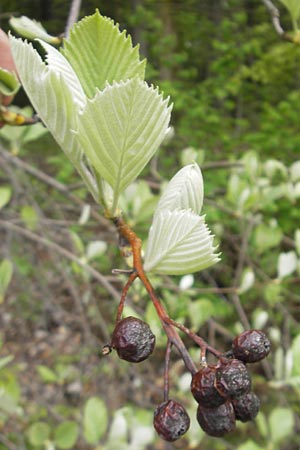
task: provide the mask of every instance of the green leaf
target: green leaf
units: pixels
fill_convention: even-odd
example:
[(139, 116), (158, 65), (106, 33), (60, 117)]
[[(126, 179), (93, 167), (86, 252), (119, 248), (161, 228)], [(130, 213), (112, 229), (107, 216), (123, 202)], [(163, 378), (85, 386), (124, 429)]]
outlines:
[(247, 440), (247, 441), (238, 447), (237, 450), (265, 450), (265, 447), (262, 447), (258, 445), (253, 441), (251, 440)]
[(40, 22), (30, 19), (26, 16), (22, 16), (18, 18), (14, 17), (10, 18), (9, 23), (12, 28), (20, 35), (26, 38), (31, 39), (39, 38), (51, 44), (58, 44), (62, 41), (60, 38), (53, 36), (47, 33), (47, 32)]
[(32, 206), (28, 205), (24, 205), (21, 209), (21, 210), (20, 214), (23, 221), (27, 228), (31, 230), (35, 230), (37, 227), (39, 219), (35, 209)]
[(150, 87), (144, 82), (136, 78), (122, 83), (115, 83), (111, 86), (107, 86), (103, 92), (98, 92), (95, 98), (88, 102), (79, 120), (77, 137), (85, 153), (97, 171), (110, 185), (114, 192), (114, 204), (112, 210), (116, 207), (117, 200), (122, 191), (135, 179), (157, 150), (165, 135), (169, 122), (171, 108), (167, 106), (168, 100), (163, 100), (162, 96), (152, 87)]
[(68, 449), (73, 448), (78, 438), (79, 433), (79, 429), (77, 423), (73, 421), (66, 421), (58, 426), (55, 430), (54, 435), (54, 441), (56, 445), (59, 449)]
[(291, 348), (292, 354), (292, 370), (291, 372), (292, 376), (296, 376), (300, 375), (300, 368), (299, 364), (300, 358), (300, 334), (298, 334), (293, 340)]
[(87, 442), (92, 445), (97, 443), (101, 438), (104, 434), (107, 428), (108, 422), (108, 418), (107, 409), (105, 404), (101, 398), (95, 397), (91, 397), (85, 405), (83, 418), (84, 436)]
[(10, 363), (14, 358), (14, 356), (10, 355), (7, 356), (2, 358), (0, 358), (0, 370), (2, 369)]
[(10, 199), (11, 199), (12, 191), (10, 187), (8, 186), (3, 186), (1, 187), (0, 188), (0, 210), (9, 203)]
[(76, 24), (70, 33), (69, 38), (64, 41), (64, 47), (62, 52), (74, 69), (80, 81), (87, 96), (90, 98), (94, 97), (97, 88), (101, 90), (105, 87), (106, 83), (120, 82), (137, 76), (143, 79), (145, 70), (146, 60), (140, 61), (138, 46), (133, 48), (130, 36), (126, 37), (126, 31), (120, 32), (118, 27), (111, 19), (101, 16), (98, 11), (94, 15), (86, 17)]
[(5, 259), (1, 262), (0, 267), (0, 305), (4, 300), (5, 294), (12, 278), (13, 272), (13, 265), (11, 261), (6, 259)]
[(155, 212), (157, 214), (163, 210), (168, 210), (173, 211), (177, 209), (191, 209), (194, 213), (199, 214), (201, 210), (203, 202), (203, 192), (204, 192), (202, 175), (199, 166), (195, 163), (193, 163), (184, 167), (176, 173), (174, 177), (171, 179), (162, 195)]
[(289, 12), (291, 16), (293, 21), (296, 22), (300, 17), (300, 4), (299, 0), (280, 0), (282, 4), (286, 7)]
[(20, 86), (20, 84), (15, 74), (14, 73), (9, 71), (2, 68), (0, 68), (0, 93), (4, 95), (14, 95), (19, 90)]
[(43, 382), (48, 383), (55, 383), (59, 381), (59, 378), (54, 371), (47, 367), (42, 365), (38, 365), (37, 368), (38, 373), (41, 378)]
[(42, 446), (45, 442), (49, 438), (51, 429), (50, 430), (50, 426), (47, 423), (43, 422), (36, 422), (30, 426), (27, 432), (28, 434), (28, 438), (31, 445), (36, 446)]
[(271, 440), (274, 443), (278, 443), (289, 436), (292, 435), (294, 426), (294, 418), (293, 413), (291, 409), (279, 407), (274, 409), (273, 409), (269, 417), (269, 424), (270, 428)]
[(277, 226), (272, 224), (268, 225), (261, 223), (256, 228), (254, 234), (254, 243), (257, 250), (260, 254), (267, 250), (271, 248), (277, 247), (281, 241), (283, 234), (281, 229)]
[(145, 270), (163, 274), (181, 275), (202, 270), (210, 266), (219, 260), (218, 256), (214, 253), (215, 249), (213, 246), (213, 237), (206, 225), (203, 218), (189, 211), (172, 211), (164, 210), (155, 216), (149, 234), (149, 238), (145, 256), (145, 261), (144, 266)]

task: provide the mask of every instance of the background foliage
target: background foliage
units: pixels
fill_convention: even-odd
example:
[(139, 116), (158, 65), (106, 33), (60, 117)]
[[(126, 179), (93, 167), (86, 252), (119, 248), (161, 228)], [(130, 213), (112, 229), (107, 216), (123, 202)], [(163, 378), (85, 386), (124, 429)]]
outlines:
[[(129, 2), (82, 1), (81, 16), (93, 13), (96, 8), (117, 21), (132, 34), (135, 43), (140, 42), (142, 54), (148, 58), (146, 79), (160, 86), (174, 103), (172, 118), (173, 132), (143, 175), (143, 180), (128, 188), (121, 202), (130, 223), (141, 236), (146, 235), (161, 186), (184, 164), (196, 160), (202, 167), (205, 185), (204, 212), (220, 246), (222, 261), (211, 270), (180, 278), (156, 277), (153, 282), (174, 319), (185, 323), (221, 349), (228, 350), (232, 337), (248, 326), (265, 329), (272, 342), (272, 353), (266, 363), (255, 365), (253, 372), (256, 393), (260, 395), (262, 407), (256, 423), (239, 426), (237, 432), (221, 440), (206, 438), (194, 422), (186, 438), (175, 444), (165, 444), (156, 438), (151, 426), (153, 409), (162, 399), (164, 337), (154, 311), (142, 288), (137, 283), (126, 312), (146, 318), (157, 338), (158, 345), (153, 358), (133, 368), (113, 355), (105, 359), (100, 356), (102, 345), (109, 342), (123, 277), (111, 275), (111, 269), (124, 266), (116, 247), (116, 234), (100, 215), (65, 157), (42, 127), (16, 129), (5, 127), (1, 130), (0, 175), (0, 250), (1, 351), (0, 368), (0, 449), (146, 449), (190, 448), (220, 450), (299, 450), (300, 344), (299, 324), (300, 314), (299, 276), (300, 236), (299, 69), (300, 47), (279, 39), (272, 27), (268, 13), (261, 1), (133, 0)], [(59, 0), (45, 1), (2, 0), (0, 8), (1, 27), (8, 30), (8, 14), (23, 14), (41, 21), (50, 33), (59, 34), (64, 30), (70, 4)], [(188, 392), (190, 380), (174, 354), (171, 372), (172, 392), (191, 412), (196, 406)], [(278, 4), (284, 29), (293, 29), (290, 17), (282, 5)], [(21, 92), (15, 101), (21, 108), (29, 104)], [(187, 342), (196, 359), (199, 353)]]

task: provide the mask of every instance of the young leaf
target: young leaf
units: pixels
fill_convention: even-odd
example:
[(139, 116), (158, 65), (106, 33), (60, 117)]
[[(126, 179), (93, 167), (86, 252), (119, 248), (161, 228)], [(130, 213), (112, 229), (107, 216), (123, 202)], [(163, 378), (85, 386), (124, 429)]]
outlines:
[(130, 36), (126, 36), (126, 31), (120, 32), (118, 26), (109, 18), (101, 16), (98, 11), (94, 15), (86, 17), (76, 24), (70, 33), (68, 39), (64, 41), (63, 55), (67, 58), (75, 71), (80, 81), (87, 96), (91, 99), (96, 93), (97, 88), (101, 90), (105, 87), (106, 83), (120, 82), (137, 76), (143, 79), (145, 70), (146, 60), (140, 61), (138, 46), (133, 48)]
[(112, 86), (108, 85), (103, 92), (98, 92), (95, 98), (88, 102), (79, 120), (77, 137), (85, 153), (99, 174), (107, 181), (114, 191), (115, 206), (120, 193), (136, 178), (158, 148), (164, 137), (170, 120), (170, 107), (168, 107), (168, 99), (164, 100), (157, 90), (138, 79), (134, 78), (125, 82), (115, 83)]
[(199, 166), (195, 163), (193, 163), (184, 167), (176, 173), (174, 177), (171, 179), (162, 195), (157, 207), (155, 214), (157, 214), (164, 209), (172, 211), (179, 209), (191, 209), (194, 213), (199, 214), (201, 210), (203, 202), (203, 178)]
[(144, 267), (146, 271), (151, 271), (156, 273), (174, 275), (181, 275), (202, 270), (217, 262), (220, 258), (214, 253), (213, 238), (202, 217), (198, 216), (190, 211), (184, 210), (170, 211), (164, 210), (155, 216), (149, 234), (148, 246), (146, 250)]
[(18, 17), (20, 18), (12, 17), (9, 21), (10, 25), (13, 29), (17, 31), (18, 34), (26, 38), (31, 39), (39, 38), (51, 44), (59, 44), (61, 41), (61, 39), (57, 37), (49, 35), (41, 23), (31, 19), (25, 16)]
[(300, 17), (300, 4), (299, 0), (280, 0), (282, 4), (286, 7), (290, 14), (293, 21), (293, 22), (297, 22)]
[(4, 95), (12, 95), (16, 94), (20, 87), (20, 84), (14, 72), (11, 72), (2, 68), (0, 68), (0, 93)]
[(11, 188), (8, 186), (1, 186), (0, 189), (0, 210), (8, 204), (11, 198), (12, 194)]
[(51, 431), (50, 427), (47, 423), (43, 422), (36, 422), (32, 424), (28, 430), (28, 438), (31, 445), (36, 446), (42, 446), (49, 437)]

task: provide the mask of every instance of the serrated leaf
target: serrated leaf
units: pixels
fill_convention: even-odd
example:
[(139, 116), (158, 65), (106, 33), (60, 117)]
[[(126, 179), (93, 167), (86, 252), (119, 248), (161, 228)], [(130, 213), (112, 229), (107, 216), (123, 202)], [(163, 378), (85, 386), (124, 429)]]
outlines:
[(0, 93), (4, 95), (12, 95), (16, 94), (20, 87), (20, 84), (15, 74), (14, 73), (9, 71), (2, 68), (0, 68)]
[(37, 366), (37, 371), (43, 382), (48, 383), (55, 383), (59, 381), (59, 377), (57, 376), (55, 372), (46, 366), (40, 365)]
[(54, 441), (56, 445), (59, 449), (69, 449), (73, 448), (77, 440), (79, 433), (79, 431), (77, 423), (73, 421), (67, 421), (57, 426), (59, 427), (55, 428), (54, 437)]
[(35, 20), (30, 19), (25, 16), (18, 17), (20, 18), (12, 17), (9, 21), (10, 25), (17, 33), (25, 38), (32, 39), (39, 38), (51, 44), (59, 44), (61, 41), (61, 39), (55, 36), (48, 34), (46, 30), (41, 23)]
[(219, 260), (218, 256), (214, 253), (213, 238), (202, 217), (198, 216), (190, 211), (172, 211), (164, 210), (154, 217), (153, 223), (150, 229), (148, 243), (145, 255), (145, 260), (144, 267), (146, 271), (151, 271), (156, 273), (174, 275), (181, 275), (202, 270), (210, 266)]
[(200, 213), (203, 202), (203, 194), (204, 190), (203, 185), (203, 180), (200, 168), (195, 162), (180, 169), (170, 181), (167, 186), (161, 197), (155, 212), (155, 214), (159, 214), (163, 210), (168, 210), (173, 211), (177, 209), (189, 209), (198, 214)]
[(107, 409), (105, 404), (101, 398), (95, 397), (91, 397), (87, 402), (84, 409), (83, 424), (84, 430), (83, 430), (86, 441), (90, 444), (96, 444), (106, 431), (108, 420), (107, 413)]
[(154, 87), (150, 87), (144, 82), (136, 78), (122, 83), (115, 83), (111, 86), (107, 86), (103, 92), (98, 92), (95, 98), (88, 102), (80, 118), (77, 137), (85, 153), (97, 171), (109, 184), (113, 188), (115, 203), (121, 193), (139, 174), (158, 148), (164, 137), (170, 120), (170, 107), (168, 107), (168, 99), (164, 101), (162, 97)]
[(53, 69), (44, 63), (38, 53), (33, 49), (32, 45), (10, 36), (11, 47), (13, 55), (22, 84), (32, 104), (42, 121), (47, 127), (83, 178), (95, 199), (98, 200), (99, 194), (96, 183), (87, 167), (83, 161), (83, 154), (78, 141), (71, 131), (77, 128), (77, 123), (78, 113), (74, 105), (74, 98), (78, 98), (78, 90), (73, 90), (77, 82), (75, 78), (71, 84), (70, 79), (72, 72), (67, 70), (68, 76), (64, 78), (64, 73), (57, 72), (57, 65)]
[(68, 39), (64, 41), (63, 55), (67, 58), (75, 71), (80, 81), (87, 96), (90, 98), (94, 97), (97, 88), (101, 90), (105, 87), (106, 83), (120, 82), (137, 76), (143, 79), (145, 70), (146, 60), (140, 61), (138, 46), (133, 48), (130, 36), (126, 36), (126, 31), (120, 32), (118, 26), (109, 18), (101, 16), (98, 11), (94, 15), (86, 17), (76, 24), (71, 31)]

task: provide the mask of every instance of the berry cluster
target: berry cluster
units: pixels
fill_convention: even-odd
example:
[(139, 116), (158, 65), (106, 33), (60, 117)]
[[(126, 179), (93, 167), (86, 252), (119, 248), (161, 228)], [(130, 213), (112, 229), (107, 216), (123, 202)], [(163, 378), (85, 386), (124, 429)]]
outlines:
[[(258, 413), (260, 405), (259, 399), (251, 389), (251, 378), (245, 364), (258, 362), (267, 356), (270, 350), (270, 343), (264, 332), (257, 330), (249, 330), (242, 333), (234, 339), (231, 350), (223, 354), (203, 344), (203, 342), (199, 337), (201, 349), (205, 348), (205, 354), (201, 359), (201, 369), (192, 371), (191, 392), (198, 404), (197, 419), (202, 429), (210, 436), (220, 437), (234, 429), (236, 420), (246, 422), (254, 419)], [(116, 350), (120, 358), (135, 363), (143, 361), (150, 356), (154, 349), (155, 337), (146, 323), (134, 317), (129, 317), (117, 321), (110, 347)], [(154, 427), (160, 437), (167, 441), (174, 441), (181, 437), (188, 430), (190, 423), (189, 417), (184, 407), (176, 401), (168, 398), (168, 378), (169, 354), (167, 350), (165, 377), (165, 399), (156, 409), (154, 413)], [(218, 357), (216, 365), (208, 365), (206, 361), (206, 349)]]

